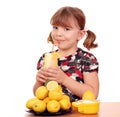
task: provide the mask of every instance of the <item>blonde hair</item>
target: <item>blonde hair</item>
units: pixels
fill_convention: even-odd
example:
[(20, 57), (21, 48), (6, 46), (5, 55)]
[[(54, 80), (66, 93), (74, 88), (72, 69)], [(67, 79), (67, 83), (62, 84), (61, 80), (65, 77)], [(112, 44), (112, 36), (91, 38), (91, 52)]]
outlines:
[[(77, 23), (80, 28), (80, 30), (84, 30), (86, 21), (85, 16), (82, 10), (76, 7), (72, 7), (66, 6), (67, 7), (63, 7), (58, 10), (52, 17), (50, 21), (51, 25), (56, 25), (65, 27), (70, 26), (71, 26), (70, 21), (71, 18), (75, 19)], [(95, 48), (99, 45), (98, 44), (94, 44), (94, 42), (96, 38), (96, 36), (92, 31), (88, 30), (87, 29), (87, 33), (86, 38), (83, 44), (84, 46), (85, 47), (89, 50), (93, 48)], [(50, 33), (48, 38), (48, 42), (50, 42), (54, 43), (51, 36), (51, 33)]]

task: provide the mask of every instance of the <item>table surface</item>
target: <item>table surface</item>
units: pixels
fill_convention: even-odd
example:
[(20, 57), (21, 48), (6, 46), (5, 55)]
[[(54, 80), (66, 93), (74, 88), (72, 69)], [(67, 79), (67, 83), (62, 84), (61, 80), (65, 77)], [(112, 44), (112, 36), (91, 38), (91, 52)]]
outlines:
[[(54, 116), (55, 117), (120, 117), (120, 102), (101, 102), (100, 105), (100, 109), (98, 113), (96, 114), (87, 115), (85, 114), (80, 114), (79, 112), (75, 111), (73, 111), (64, 115)], [(24, 116), (25, 117), (39, 117), (26, 112)], [(46, 116), (39, 116), (42, 117), (48, 117)]]

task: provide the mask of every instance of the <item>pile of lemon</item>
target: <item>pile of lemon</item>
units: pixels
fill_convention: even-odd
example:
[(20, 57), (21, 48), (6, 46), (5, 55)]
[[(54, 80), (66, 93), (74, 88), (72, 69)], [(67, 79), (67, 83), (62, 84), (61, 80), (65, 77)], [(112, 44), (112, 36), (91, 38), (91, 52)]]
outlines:
[(50, 81), (46, 83), (45, 86), (41, 86), (37, 89), (35, 93), (35, 97), (31, 98), (27, 100), (26, 105), (27, 108), (36, 112), (40, 112), (41, 113), (47, 111), (51, 113), (55, 113), (61, 110), (66, 110), (70, 109), (71, 105), (70, 99), (68, 95), (64, 94), (63, 95), (62, 88), (56, 81)]

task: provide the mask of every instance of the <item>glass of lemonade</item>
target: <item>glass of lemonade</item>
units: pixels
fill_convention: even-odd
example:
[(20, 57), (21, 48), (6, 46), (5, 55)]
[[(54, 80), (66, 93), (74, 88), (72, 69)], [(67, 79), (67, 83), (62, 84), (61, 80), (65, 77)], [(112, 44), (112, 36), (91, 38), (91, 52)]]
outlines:
[(44, 66), (45, 68), (50, 67), (54, 67), (58, 66), (58, 57), (56, 53), (57, 52), (53, 52), (49, 53), (46, 53), (45, 55), (44, 62)]

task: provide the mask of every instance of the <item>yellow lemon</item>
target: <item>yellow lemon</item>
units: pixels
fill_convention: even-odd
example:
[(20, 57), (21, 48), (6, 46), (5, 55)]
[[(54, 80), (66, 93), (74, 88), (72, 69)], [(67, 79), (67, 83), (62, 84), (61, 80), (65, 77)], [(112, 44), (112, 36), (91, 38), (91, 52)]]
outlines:
[(73, 102), (72, 103), (72, 110), (78, 110), (79, 102), (77, 101)]
[(63, 57), (62, 56), (60, 52), (54, 52), (55, 55), (59, 58)]
[(47, 97), (48, 95), (48, 90), (45, 86), (41, 86), (36, 90), (35, 94), (38, 99), (43, 99)]
[(63, 110), (68, 110), (71, 106), (71, 102), (67, 99), (62, 99), (58, 102), (60, 103), (60, 108)]
[(70, 97), (68, 95), (64, 94), (62, 95), (62, 99), (66, 99), (70, 101)]
[(36, 112), (44, 112), (46, 109), (46, 103), (44, 101), (40, 100), (36, 101), (33, 105), (33, 110)]
[(29, 109), (32, 109), (33, 105), (34, 104), (37, 99), (38, 101), (38, 98), (34, 97), (29, 99), (28, 99), (26, 103), (26, 107)]
[(93, 92), (89, 90), (85, 91), (82, 97), (83, 100), (95, 100), (95, 96)]
[(55, 81), (48, 81), (46, 85), (46, 86), (49, 91), (54, 89), (58, 87), (58, 83)]
[(48, 98), (47, 96), (43, 101), (47, 104), (50, 100), (49, 96)]
[(51, 100), (55, 100), (59, 101), (62, 97), (63, 93), (62, 95), (62, 91), (55, 90), (51, 90), (51, 92), (50, 90), (48, 95), (50, 99)]
[(62, 92), (62, 86), (58, 84), (58, 87), (57, 87), (52, 90), (59, 92), (59, 91)]
[(61, 91), (62, 91), (62, 86), (58, 84), (58, 86), (56, 90)]
[(79, 103), (78, 108), (78, 112), (85, 114), (94, 114), (99, 112), (100, 102), (100, 100), (83, 100), (81, 101), (83, 102)]
[(60, 105), (58, 101), (54, 100), (50, 100), (47, 104), (47, 108), (48, 112), (53, 113), (55, 113), (59, 111), (60, 109)]

